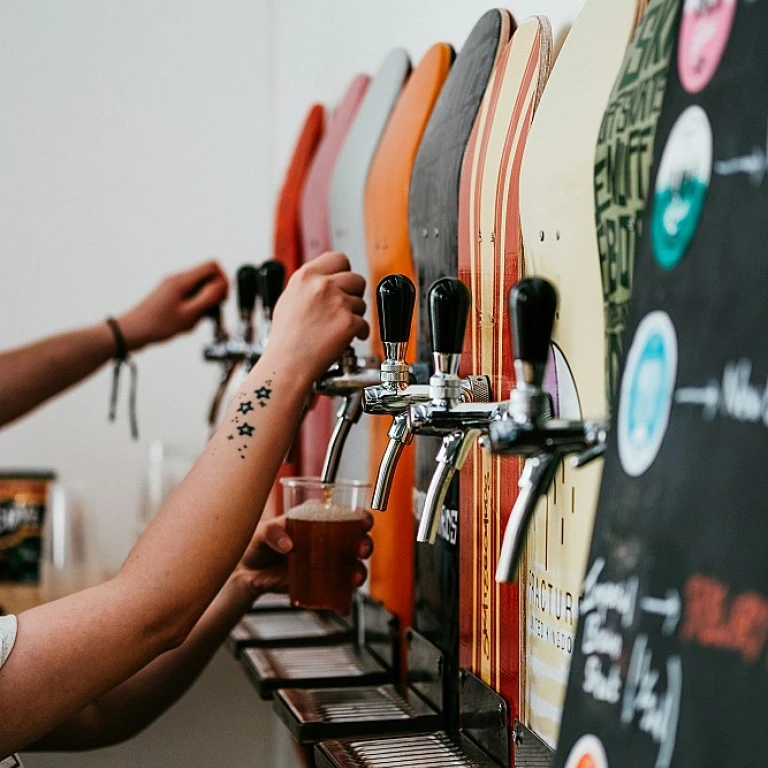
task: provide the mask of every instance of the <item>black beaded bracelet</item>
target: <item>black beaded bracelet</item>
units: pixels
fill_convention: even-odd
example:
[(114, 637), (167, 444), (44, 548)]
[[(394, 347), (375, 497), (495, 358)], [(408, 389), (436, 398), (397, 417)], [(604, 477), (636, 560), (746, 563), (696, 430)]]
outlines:
[(134, 440), (138, 440), (138, 424), (136, 410), (137, 388), (137, 367), (134, 360), (130, 355), (126, 341), (119, 324), (115, 317), (106, 317), (106, 322), (113, 334), (115, 343), (115, 349), (112, 388), (110, 401), (109, 420), (114, 422), (116, 417), (120, 370), (123, 365), (127, 365), (131, 373), (131, 382), (129, 396), (129, 416), (132, 436)]

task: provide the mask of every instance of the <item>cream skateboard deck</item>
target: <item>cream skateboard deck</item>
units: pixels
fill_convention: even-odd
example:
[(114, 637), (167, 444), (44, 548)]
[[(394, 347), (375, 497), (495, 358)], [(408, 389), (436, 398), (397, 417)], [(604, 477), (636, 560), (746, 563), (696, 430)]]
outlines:
[[(493, 71), (464, 157), (459, 204), (459, 277), (470, 287), (473, 301), (462, 356), (464, 374), (489, 375), (494, 400), (505, 400), (514, 382), (507, 299), (510, 288), (520, 279), (523, 264), (519, 209), (519, 177), (524, 148), (549, 70), (553, 35), (546, 17), (533, 17), (518, 27)], [(519, 611), (517, 591), (495, 582), (494, 574), (507, 515), (517, 495), (518, 459), (494, 456), (475, 445), (461, 472), (460, 579), (460, 663), (506, 698), (515, 717), (519, 711), (519, 639), (517, 631)]]
[[(411, 69), (410, 59), (404, 49), (396, 48), (389, 53), (371, 82), (349, 130), (336, 163), (330, 183), (329, 210), (332, 248), (347, 254), (353, 270), (365, 276), (370, 284), (370, 270), (365, 238), (365, 194), (367, 178), (377, 147)], [(347, 438), (338, 468), (338, 478), (366, 479), (368, 472), (369, 428), (370, 418), (364, 413)], [(370, 355), (370, 342), (357, 340), (354, 346), (359, 356)], [(372, 320), (370, 310), (366, 319)]]
[[(352, 80), (339, 104), (331, 115), (324, 135), (318, 147), (302, 193), (301, 206), (301, 222), (304, 256), (306, 262), (331, 249), (331, 239), (329, 215), (330, 184), (334, 168), (349, 130), (361, 104), (370, 81), (368, 75), (358, 75)], [(302, 474), (309, 476), (319, 476), (321, 471), (334, 420), (334, 403), (329, 397), (317, 397), (309, 413), (305, 415), (300, 432), (300, 443)]]
[(768, 627), (768, 561), (765, 556), (768, 435), (765, 414), (768, 361), (764, 339), (768, 323), (763, 249), (767, 234), (766, 129), (768, 122), (768, 57), (764, 39), (768, 13), (765, 3), (685, 1), (657, 134), (642, 239), (639, 244), (624, 358), (590, 555), (556, 765), (679, 768), (686, 766), (752, 767), (766, 762), (768, 735), (764, 724)]
[[(543, 95), (526, 146), (520, 178), (520, 208), (524, 246), (524, 273), (548, 279), (558, 290), (560, 302), (553, 335), (553, 351), (550, 368), (557, 414), (565, 418), (596, 417), (606, 413), (604, 370), (605, 351), (600, 268), (595, 223), (594, 184), (594, 155), (603, 114), (629, 43), (644, 6), (643, 0), (587, 0), (562, 48)], [(521, 645), (524, 649), (523, 662), (521, 720), (551, 748), (556, 744), (577, 619), (577, 610), (602, 468), (600, 461), (580, 470), (562, 466), (548, 495), (540, 502), (532, 521), (518, 587), (522, 609)]]

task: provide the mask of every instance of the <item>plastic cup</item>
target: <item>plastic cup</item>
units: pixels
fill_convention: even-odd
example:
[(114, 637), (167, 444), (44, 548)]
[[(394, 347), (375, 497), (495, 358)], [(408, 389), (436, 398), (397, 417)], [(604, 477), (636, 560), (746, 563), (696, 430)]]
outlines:
[(289, 597), (292, 605), (305, 608), (333, 610), (344, 615), (349, 614), (353, 595), (358, 546), (364, 534), (364, 522), (370, 495), (370, 485), (364, 482), (340, 480), (332, 484), (323, 484), (317, 477), (281, 478), (286, 512), (286, 530), (293, 542), (293, 548), (288, 556)]

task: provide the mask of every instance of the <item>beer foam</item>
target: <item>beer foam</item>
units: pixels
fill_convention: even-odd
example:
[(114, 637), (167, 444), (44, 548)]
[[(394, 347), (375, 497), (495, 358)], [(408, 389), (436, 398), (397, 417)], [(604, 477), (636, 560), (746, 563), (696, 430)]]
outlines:
[(287, 518), (296, 520), (309, 521), (338, 522), (361, 520), (364, 514), (363, 509), (327, 503), (317, 500), (309, 500), (287, 511)]

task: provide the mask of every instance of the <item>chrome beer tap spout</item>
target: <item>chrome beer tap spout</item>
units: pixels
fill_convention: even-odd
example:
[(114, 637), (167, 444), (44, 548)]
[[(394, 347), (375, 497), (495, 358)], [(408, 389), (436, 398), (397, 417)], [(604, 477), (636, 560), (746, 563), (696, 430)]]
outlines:
[(569, 454), (577, 453), (576, 464), (581, 466), (603, 454), (607, 445), (608, 420), (565, 420), (553, 418), (551, 400), (543, 385), (557, 305), (557, 296), (554, 286), (538, 277), (521, 280), (512, 288), (509, 299), (515, 361), (516, 382), (499, 418), (491, 423), (486, 434), (480, 438), (480, 446), (496, 454), (522, 456), (526, 458), (519, 482), (520, 491), (507, 523), (495, 579), (500, 582), (510, 582), (514, 580), (520, 553), (528, 528), (539, 499), (547, 493), (561, 461)]
[[(388, 433), (389, 441), (379, 467), (372, 498), (372, 509), (383, 510), (387, 508), (390, 490), (399, 459), (405, 446), (413, 440), (410, 410), (413, 405), (430, 402), (434, 393), (429, 384), (429, 365), (425, 363), (407, 364), (406, 357), (416, 293), (412, 280), (403, 275), (393, 274), (384, 278), (377, 287), (377, 301), (380, 334), (387, 357), (381, 367), (381, 383), (364, 391), (363, 409), (366, 413), (393, 417), (393, 421)], [(484, 377), (470, 377), (462, 380), (457, 377), (457, 387), (454, 395), (461, 403), (482, 399), (487, 387)]]
[(229, 383), (238, 364), (244, 361), (252, 361), (258, 358), (258, 351), (253, 348), (253, 313), (257, 292), (257, 269), (250, 265), (244, 265), (238, 270), (237, 277), (239, 320), (238, 328), (234, 337), (230, 337), (224, 330), (221, 321), (221, 310), (214, 319), (214, 343), (204, 348), (204, 359), (221, 364), (222, 370), (221, 376), (209, 410), (208, 421), (211, 429), (215, 428), (222, 402)]
[[(458, 374), (471, 298), (468, 288), (456, 278), (442, 278), (431, 287), (428, 298), (431, 339), (435, 372), (430, 379), (430, 397), (428, 401), (411, 405), (408, 414), (412, 434), (443, 437), (443, 444), (438, 454), (436, 471), (429, 486), (417, 533), (417, 541), (435, 543), (442, 507), (451, 481), (464, 462), (475, 439), (498, 416), (499, 404), (490, 402), (490, 380), (485, 376), (475, 376), (463, 381)], [(471, 381), (470, 392), (466, 391), (466, 381)]]

